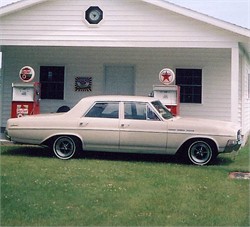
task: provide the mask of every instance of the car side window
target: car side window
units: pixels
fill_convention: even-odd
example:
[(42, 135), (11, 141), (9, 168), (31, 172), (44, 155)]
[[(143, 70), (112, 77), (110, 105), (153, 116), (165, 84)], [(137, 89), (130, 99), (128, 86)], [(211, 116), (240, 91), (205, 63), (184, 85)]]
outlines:
[(85, 116), (85, 117), (98, 118), (119, 118), (119, 103), (117, 102), (97, 102), (99, 103), (95, 103), (93, 107), (89, 110)]
[(159, 120), (159, 118), (157, 116), (147, 103), (139, 102), (125, 102), (124, 105), (124, 118), (126, 119), (143, 120)]
[(147, 120), (151, 120), (160, 121), (159, 117), (157, 116), (155, 112), (151, 109), (151, 107), (147, 105), (147, 115), (146, 116)]

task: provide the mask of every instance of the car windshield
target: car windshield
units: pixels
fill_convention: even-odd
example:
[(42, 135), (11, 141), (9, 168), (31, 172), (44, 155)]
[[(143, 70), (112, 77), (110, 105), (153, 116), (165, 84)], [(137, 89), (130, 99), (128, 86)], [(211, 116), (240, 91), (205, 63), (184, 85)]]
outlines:
[(173, 116), (171, 112), (159, 101), (155, 101), (153, 102), (152, 103), (152, 104), (156, 109), (161, 116), (165, 119), (169, 119), (173, 118)]

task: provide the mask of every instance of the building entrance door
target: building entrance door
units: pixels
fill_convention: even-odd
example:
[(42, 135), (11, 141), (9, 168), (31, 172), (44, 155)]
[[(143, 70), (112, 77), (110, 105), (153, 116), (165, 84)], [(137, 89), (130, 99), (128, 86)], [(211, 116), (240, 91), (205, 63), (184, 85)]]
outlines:
[(108, 65), (106, 66), (105, 67), (105, 94), (110, 95), (134, 95), (134, 86), (135, 70), (134, 66), (120, 65)]

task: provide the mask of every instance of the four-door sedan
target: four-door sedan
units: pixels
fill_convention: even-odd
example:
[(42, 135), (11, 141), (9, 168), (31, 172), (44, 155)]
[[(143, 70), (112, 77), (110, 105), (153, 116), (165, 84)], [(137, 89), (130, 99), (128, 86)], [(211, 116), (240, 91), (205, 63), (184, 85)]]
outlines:
[(43, 114), (9, 119), (7, 123), (6, 132), (7, 137), (14, 142), (26, 144), (43, 145), (51, 147), (58, 158), (63, 159), (69, 159), (77, 152), (81, 150), (110, 152), (143, 153), (165, 154), (172, 155), (179, 154), (184, 157), (188, 158), (191, 163), (198, 165), (204, 165), (209, 163), (220, 153), (227, 152), (231, 152), (240, 148), (241, 140), (241, 131), (239, 127), (229, 122), (211, 120), (174, 117), (160, 101), (154, 98), (134, 96), (95, 96), (84, 98), (74, 107), (69, 111), (65, 113)]

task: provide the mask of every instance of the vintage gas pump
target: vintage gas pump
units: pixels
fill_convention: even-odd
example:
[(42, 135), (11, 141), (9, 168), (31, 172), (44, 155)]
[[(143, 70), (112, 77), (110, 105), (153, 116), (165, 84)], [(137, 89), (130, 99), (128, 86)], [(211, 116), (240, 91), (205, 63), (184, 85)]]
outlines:
[(30, 82), (34, 77), (34, 71), (31, 67), (27, 66), (24, 66), (20, 71), (19, 76), (23, 83), (13, 83), (12, 86), (12, 100), (11, 113), (11, 117), (14, 118), (22, 117), (26, 115), (30, 115), (39, 114), (40, 112), (40, 84), (37, 82)]
[(161, 101), (171, 112), (174, 116), (178, 116), (180, 113), (180, 87), (176, 85), (174, 85), (175, 81), (175, 76), (174, 72), (170, 69), (168, 68), (164, 68), (159, 74), (159, 79), (162, 84), (163, 85), (153, 85), (153, 96)]

